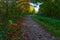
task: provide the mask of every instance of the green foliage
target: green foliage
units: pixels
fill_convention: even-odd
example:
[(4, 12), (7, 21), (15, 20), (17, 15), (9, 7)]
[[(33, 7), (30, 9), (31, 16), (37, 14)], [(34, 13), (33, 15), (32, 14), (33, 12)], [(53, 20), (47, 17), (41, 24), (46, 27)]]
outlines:
[[(27, 12), (25, 12), (23, 13), (23, 10), (25, 11), (24, 8), (28, 9), (29, 6), (28, 4), (30, 3), (27, 1), (26, 0), (23, 0), (23, 2), (21, 2), (21, 0), (4, 0), (4, 1), (3, 0), (0, 0), (0, 24), (2, 22), (4, 24), (0, 25), (0, 35), (1, 37), (0, 40), (8, 40), (9, 34), (8, 33), (12, 33), (12, 31), (14, 31), (14, 29), (12, 28), (11, 30), (8, 29), (12, 26), (10, 24), (13, 24), (13, 21), (15, 24), (16, 22), (14, 22), (15, 21), (18, 19), (20, 20), (21, 19), (22, 20), (22, 18), (20, 18), (21, 15), (22, 17), (25, 16), (25, 15)], [(22, 33), (21, 33), (22, 32), (22, 28), (20, 27), (20, 29), (18, 29), (19, 33), (21, 33), (21, 34), (18, 35), (23, 36), (21, 35)], [(23, 38), (22, 37), (20, 37), (20, 39), (17, 40), (23, 40)], [(11, 32), (7, 32), (7, 35), (5, 34), (4, 33), (6, 33), (6, 31), (8, 31), (8, 30)], [(18, 4), (20, 4), (20, 6), (19, 7), (17, 7), (18, 6)], [(19, 3), (16, 3), (16, 1), (18, 1)], [(11, 1), (10, 3), (9, 1)], [(26, 5), (28, 5), (28, 7)], [(12, 27), (14, 27), (13, 25)], [(2, 36), (4, 36), (2, 37)], [(20, 1), (20, 2), (19, 1)], [(25, 4), (24, 4), (25, 3)], [(28, 4), (27, 3), (28, 3)], [(22, 6), (23, 6), (23, 7)], [(26, 10), (27, 11), (27, 10)], [(19, 21), (20, 22), (20, 21)], [(18, 23), (17, 24), (18, 24)], [(20, 24), (19, 24), (20, 25)], [(17, 25), (18, 26), (18, 25)], [(13, 29), (13, 30), (12, 29)], [(16, 30), (16, 29), (15, 29)], [(12, 31), (11, 31), (12, 30)], [(4, 32), (4, 33), (3, 33)], [(5, 36), (6, 35), (6, 36)], [(8, 36), (7, 35), (8, 35)], [(6, 36), (7, 36), (7, 37)]]
[(57, 28), (60, 28), (60, 24), (59, 26), (60, 22), (60, 20), (55, 19), (46, 17), (40, 17), (39, 15), (38, 19), (42, 21), (47, 22), (49, 24), (53, 25), (55, 28), (57, 25)]
[(41, 1), (37, 0), (39, 2), (43, 4), (41, 6), (40, 4), (40, 9), (39, 13), (41, 13), (46, 16), (53, 17), (60, 17), (60, 7), (59, 3), (60, 5), (60, 0), (39, 0)]
[[(24, 1), (19, 0), (10, 0), (12, 2), (9, 2), (9, 0), (6, 0), (2, 1), (0, 1), (0, 20), (5, 19), (3, 20), (7, 22), (7, 20), (11, 20), (20, 18), (20, 16), (25, 16), (25, 15), (27, 12), (29, 6), (29, 2), (26, 0), (27, 1), (23, 0)], [(7, 2), (3, 2), (5, 1), (6, 1)], [(18, 4), (17, 2), (18, 1)], [(17, 6), (18, 6), (18, 7), (17, 8)], [(24, 10), (25, 9), (27, 10)], [(24, 11), (25, 11), (25, 12), (24, 13)]]
[(38, 16), (32, 16), (32, 18), (36, 21), (46, 29), (51, 33), (56, 36), (59, 37), (60, 37), (60, 20), (55, 19), (46, 17)]

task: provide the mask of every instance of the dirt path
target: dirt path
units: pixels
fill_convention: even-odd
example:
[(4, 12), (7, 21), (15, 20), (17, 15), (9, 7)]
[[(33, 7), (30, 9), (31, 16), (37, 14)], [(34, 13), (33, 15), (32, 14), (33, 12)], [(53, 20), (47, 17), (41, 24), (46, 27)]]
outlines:
[(32, 20), (32, 18), (30, 16), (27, 16), (22, 24), (24, 33), (23, 32), (24, 40), (59, 40), (57, 39), (53, 36), (52, 36), (45, 30), (39, 25), (37, 25), (39, 24)]

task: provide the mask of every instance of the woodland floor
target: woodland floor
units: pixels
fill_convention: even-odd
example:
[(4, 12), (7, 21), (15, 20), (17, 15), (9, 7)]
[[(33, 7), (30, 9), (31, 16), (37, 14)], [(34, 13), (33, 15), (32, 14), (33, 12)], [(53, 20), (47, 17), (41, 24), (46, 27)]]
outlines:
[(22, 24), (23, 28), (23, 36), (24, 40), (60, 40), (58, 39), (50, 34), (50, 33), (43, 28), (41, 27), (43, 26), (41, 26), (30, 17), (32, 16), (26, 16)]

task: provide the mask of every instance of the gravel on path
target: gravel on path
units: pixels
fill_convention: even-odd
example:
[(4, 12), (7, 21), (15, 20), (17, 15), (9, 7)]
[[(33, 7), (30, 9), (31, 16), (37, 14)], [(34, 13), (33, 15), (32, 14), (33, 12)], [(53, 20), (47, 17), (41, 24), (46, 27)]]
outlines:
[(23, 34), (24, 40), (60, 40), (55, 37), (49, 34), (46, 30), (41, 27), (43, 26), (41, 26), (33, 20), (32, 20), (31, 16), (26, 16), (25, 19), (22, 24), (23, 28)]

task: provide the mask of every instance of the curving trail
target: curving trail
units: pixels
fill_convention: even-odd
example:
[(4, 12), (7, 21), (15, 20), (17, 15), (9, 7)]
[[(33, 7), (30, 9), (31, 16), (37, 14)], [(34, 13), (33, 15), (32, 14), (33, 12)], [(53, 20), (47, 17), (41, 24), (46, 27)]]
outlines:
[(44, 29), (37, 23), (33, 20), (32, 19), (30, 16), (26, 16), (24, 22), (22, 23), (23, 29), (23, 34), (24, 40), (60, 40), (55, 37), (51, 35)]

